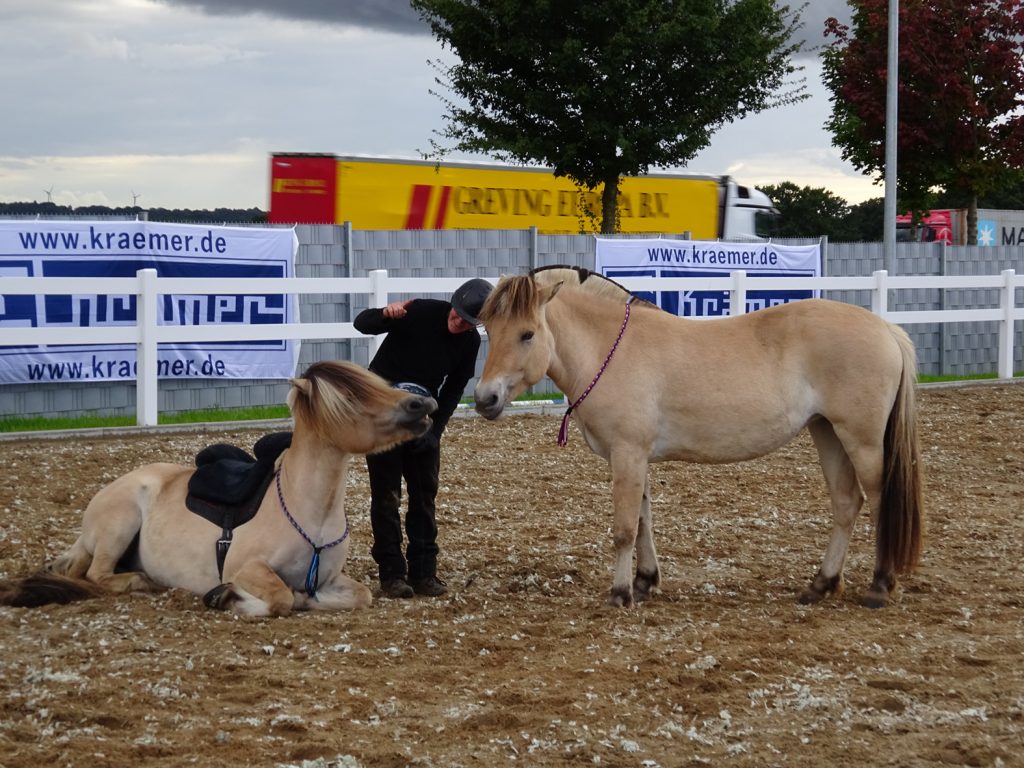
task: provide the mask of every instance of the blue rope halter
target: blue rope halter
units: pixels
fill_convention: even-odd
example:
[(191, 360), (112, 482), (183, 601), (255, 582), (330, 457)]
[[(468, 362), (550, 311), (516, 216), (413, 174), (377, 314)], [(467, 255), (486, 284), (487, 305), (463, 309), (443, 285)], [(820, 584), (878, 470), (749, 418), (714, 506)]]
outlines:
[(342, 535), (334, 541), (320, 546), (316, 545), (290, 513), (285, 502), (281, 486), (281, 467), (275, 472), (275, 480), (278, 498), (282, 509), (288, 520), (300, 535), (313, 548), (313, 553), (305, 581), (305, 591), (310, 598), (316, 599), (318, 585), (320, 558), (320, 553), (325, 549), (329, 549), (340, 544), (346, 540), (350, 531), (347, 514), (345, 520), (345, 529)]

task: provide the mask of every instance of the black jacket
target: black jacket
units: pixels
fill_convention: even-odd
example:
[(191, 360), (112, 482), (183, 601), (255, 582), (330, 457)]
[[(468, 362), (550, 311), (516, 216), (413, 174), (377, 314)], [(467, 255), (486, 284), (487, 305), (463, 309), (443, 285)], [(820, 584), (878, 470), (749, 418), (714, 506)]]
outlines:
[(454, 334), (448, 331), (447, 320), (452, 306), (449, 302), (432, 299), (417, 299), (408, 304), (405, 317), (391, 319), (384, 317), (382, 308), (370, 308), (360, 313), (353, 322), (356, 329), (365, 334), (388, 333), (368, 368), (393, 383), (411, 382), (421, 385), (433, 393), (438, 403), (438, 409), (433, 418), (432, 432), (439, 438), (461, 398), (468, 382), (474, 376), (481, 335), (475, 330)]

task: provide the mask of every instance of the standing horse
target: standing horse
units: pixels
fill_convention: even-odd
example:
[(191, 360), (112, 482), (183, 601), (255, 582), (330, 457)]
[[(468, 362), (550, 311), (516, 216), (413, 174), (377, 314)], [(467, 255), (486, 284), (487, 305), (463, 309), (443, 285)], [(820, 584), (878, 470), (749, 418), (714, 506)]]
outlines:
[[(735, 462), (759, 457), (782, 447), (807, 426), (816, 447), (830, 496), (833, 520), (830, 539), (821, 567), (799, 600), (811, 604), (843, 588), (842, 572), (855, 519), (866, 497), (876, 525), (876, 561), (872, 584), (863, 601), (869, 607), (884, 607), (896, 582), (896, 574), (912, 571), (919, 558), (922, 534), (921, 480), (915, 417), (915, 352), (906, 332), (861, 308), (825, 300), (804, 300), (735, 317), (710, 320), (682, 319), (637, 299), (615, 282), (581, 269), (558, 266), (500, 280), (480, 314), (490, 343), (484, 369), (475, 391), (476, 410), (487, 419), (497, 419), (507, 403), (547, 373), (571, 402), (559, 441), (564, 443), (568, 415), (573, 414), (590, 449), (610, 462), (614, 511), (613, 536), (616, 556), (610, 603), (621, 607), (643, 598), (661, 581), (653, 537), (648, 463), (676, 459), (704, 463)], [(636, 576), (630, 583), (633, 549), (636, 553)]]
[(97, 493), (84, 512), (81, 535), (68, 551), (42, 572), (26, 579), (0, 587), (0, 604), (29, 606), (93, 596), (177, 587), (205, 596), (208, 604), (252, 616), (284, 616), (295, 610), (333, 610), (366, 607), (373, 601), (368, 588), (343, 574), (349, 546), (345, 498), (349, 456), (378, 451), (427, 432), (436, 401), (390, 387), (382, 378), (359, 366), (343, 362), (322, 362), (311, 365), (303, 377), (292, 379), (287, 401), (295, 421), (291, 444), (277, 461), (274, 480), (251, 520), (234, 529), (219, 576), (216, 552), (222, 529), (185, 507), (193, 467), (164, 463), (145, 465), (111, 482)]

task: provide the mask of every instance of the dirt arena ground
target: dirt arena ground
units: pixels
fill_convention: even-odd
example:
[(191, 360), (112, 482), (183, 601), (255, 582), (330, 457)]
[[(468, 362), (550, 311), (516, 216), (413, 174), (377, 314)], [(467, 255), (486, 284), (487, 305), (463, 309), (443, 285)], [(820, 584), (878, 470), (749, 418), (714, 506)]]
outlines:
[[(859, 607), (873, 564), (872, 525), (862, 517), (847, 564), (847, 594), (815, 607), (800, 607), (794, 597), (815, 572), (826, 545), (829, 520), (820, 472), (807, 436), (768, 458), (733, 466), (658, 465), (653, 470), (655, 523), (663, 573), (662, 591), (636, 609), (616, 611), (604, 603), (611, 575), (609, 471), (572, 428), (569, 448), (556, 448), (558, 416), (514, 416), (492, 424), (474, 417), (452, 421), (446, 441), (439, 514), (443, 571), (451, 592), (441, 599), (380, 600), (363, 612), (252, 620), (206, 610), (197, 597), (177, 591), (35, 609), (0, 608), (0, 766), (286, 766), (363, 768), (401, 766), (999, 766), (1024, 765), (1024, 385), (922, 390), (920, 394), (928, 537), (922, 569), (904, 581), (899, 601), (879, 612)], [(101, 484), (142, 463), (165, 459), (189, 464), (197, 450), (214, 441), (250, 447), (261, 432), (249, 430), (0, 441), (0, 579), (27, 573), (65, 549), (77, 532), (81, 508)], [(349, 574), (374, 587), (364, 464), (356, 460), (349, 492), (354, 542)]]

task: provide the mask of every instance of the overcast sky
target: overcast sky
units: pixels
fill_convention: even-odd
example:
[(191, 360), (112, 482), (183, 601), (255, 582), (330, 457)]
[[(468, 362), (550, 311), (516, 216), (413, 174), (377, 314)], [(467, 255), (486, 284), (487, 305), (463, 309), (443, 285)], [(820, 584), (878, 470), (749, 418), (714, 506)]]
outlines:
[[(441, 101), (429, 92), (435, 75), (428, 62), (447, 55), (404, 0), (1, 0), (0, 11), (3, 118), (0, 122), (0, 202), (49, 199), (64, 205), (132, 205), (173, 208), (268, 208), (268, 160), (271, 152), (310, 152), (415, 158), (430, 148), (430, 140), (443, 126)], [(801, 104), (772, 110), (731, 125), (716, 133), (711, 146), (686, 166), (688, 171), (732, 175), (743, 184), (760, 185), (791, 181), (801, 186), (825, 187), (852, 203), (883, 195), (883, 189), (842, 161), (823, 125), (830, 111), (816, 54), (802, 58), (811, 98)], [(824, 19), (830, 15), (850, 19), (846, 0), (813, 0), (805, 11), (805, 34), (810, 45), (821, 45)]]

